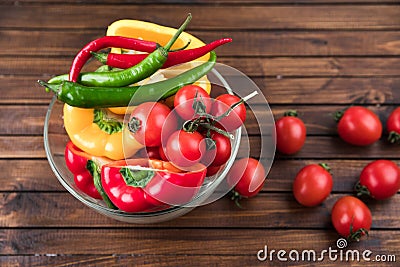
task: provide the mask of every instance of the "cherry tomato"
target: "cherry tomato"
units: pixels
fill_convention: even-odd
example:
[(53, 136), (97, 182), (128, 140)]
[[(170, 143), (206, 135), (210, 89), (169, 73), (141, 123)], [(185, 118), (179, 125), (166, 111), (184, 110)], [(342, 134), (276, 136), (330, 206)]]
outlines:
[(206, 166), (220, 166), (226, 163), (230, 157), (231, 155), (231, 143), (229, 138), (219, 133), (212, 131), (210, 137), (215, 143), (215, 148), (210, 150), (207, 150), (206, 153), (203, 158), (202, 161)]
[(377, 141), (381, 137), (382, 133), (382, 124), (379, 118), (375, 113), (368, 109), (364, 107), (357, 106), (353, 106), (345, 110), (343, 114), (339, 120), (337, 127), (339, 136), (345, 141), (351, 144), (360, 146), (364, 146), (369, 145)]
[(294, 196), (299, 203), (305, 206), (309, 207), (316, 206), (322, 203), (329, 195), (331, 191), (333, 186), (333, 182), (332, 177), (329, 171), (329, 167), (325, 164), (311, 164), (302, 168), (297, 174), (294, 181), (293, 186), (293, 192)]
[(293, 154), (299, 151), (303, 146), (305, 142), (306, 136), (306, 128), (303, 121), (297, 117), (297, 113), (294, 111), (286, 112), (284, 116), (276, 121), (276, 134), (277, 150), (284, 154)]
[(183, 130), (178, 130), (173, 133), (169, 138), (164, 149), (165, 154), (170, 161), (177, 166), (182, 167), (188, 167), (193, 165), (201, 160), (204, 155), (206, 151), (206, 145), (203, 136), (198, 132), (187, 132)]
[(146, 102), (137, 106), (131, 114), (128, 125), (129, 129), (131, 133), (137, 141), (144, 145), (149, 147), (160, 146), (162, 143), (162, 136), (168, 136), (177, 129), (177, 119), (174, 113), (165, 105), (161, 103), (157, 102)]
[(377, 160), (372, 162), (365, 166), (360, 175), (360, 179), (356, 186), (356, 190), (359, 195), (367, 194), (376, 199), (380, 200), (389, 198), (396, 194), (400, 188), (400, 170), (396, 163), (389, 160)]
[(391, 113), (388, 118), (386, 126), (387, 126), (387, 130), (389, 134), (388, 140), (392, 143), (400, 143), (400, 106), (393, 111)]
[[(219, 120), (219, 124), (227, 131), (230, 132), (242, 126), (246, 118), (246, 108), (243, 102), (241, 104), (235, 107), (229, 115)], [(232, 105), (240, 101), (241, 99), (234, 95), (224, 94), (217, 97), (212, 105), (211, 114), (216, 117), (220, 116), (226, 112)]]
[(208, 165), (207, 170), (206, 176), (209, 177), (214, 175), (223, 167), (221, 166), (209, 166)]
[(142, 158), (159, 159), (161, 159), (161, 157), (159, 153), (159, 147), (146, 147), (141, 149), (140, 148), (139, 154)]
[(355, 197), (351, 196), (344, 196), (337, 201), (334, 205), (332, 209), (331, 215), (331, 219), (334, 227), (339, 234), (344, 237), (350, 240), (359, 240), (361, 236), (367, 233), (370, 229), (372, 222), (372, 217), (371, 213), (369, 209), (362, 201)]
[(240, 196), (245, 197), (252, 197), (258, 194), (258, 193), (262, 188), (264, 184), (266, 177), (266, 173), (264, 168), (262, 164), (257, 160), (253, 158), (241, 158), (243, 159), (236, 160), (233, 164), (227, 175), (227, 181), (229, 185), (235, 185), (234, 189)]
[(208, 93), (204, 89), (199, 86), (195, 85), (186, 85), (179, 90), (176, 94), (174, 98), (174, 106), (176, 111), (181, 118), (185, 120), (190, 120), (196, 117), (196, 113), (193, 107), (194, 101), (198, 106), (202, 111), (202, 112), (209, 113), (211, 109), (212, 103), (211, 99)]

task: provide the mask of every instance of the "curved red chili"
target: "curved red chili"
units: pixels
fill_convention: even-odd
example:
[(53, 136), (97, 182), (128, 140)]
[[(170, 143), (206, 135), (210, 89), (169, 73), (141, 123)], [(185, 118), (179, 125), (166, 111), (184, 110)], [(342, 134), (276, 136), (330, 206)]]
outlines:
[(130, 49), (150, 53), (157, 49), (160, 45), (155, 42), (126, 37), (118, 36), (104, 36), (88, 43), (85, 47), (81, 49), (74, 59), (71, 66), (69, 76), (69, 81), (77, 82), (81, 69), (91, 56), (91, 52), (95, 52), (109, 47), (116, 47), (126, 49)]
[(198, 191), (205, 178), (206, 172), (206, 167), (200, 164), (190, 172), (183, 172), (176, 168), (169, 162), (158, 160), (140, 158), (126, 160), (116, 161), (109, 164), (103, 165), (101, 173), (101, 181), (105, 192), (116, 207), (127, 212), (139, 212), (155, 210), (172, 205), (176, 205), (183, 204), (191, 200)]
[[(224, 38), (212, 42), (204, 46), (197, 48), (182, 50), (174, 52), (170, 52), (168, 55), (167, 61), (163, 64), (162, 68), (166, 68), (194, 60), (208, 53), (218, 47), (224, 44), (231, 42), (233, 40), (230, 38)], [(93, 56), (102, 63), (107, 65), (113, 67), (124, 69), (132, 67), (140, 62), (148, 56), (147, 54), (128, 54), (106, 53), (98, 53), (92, 52)]]

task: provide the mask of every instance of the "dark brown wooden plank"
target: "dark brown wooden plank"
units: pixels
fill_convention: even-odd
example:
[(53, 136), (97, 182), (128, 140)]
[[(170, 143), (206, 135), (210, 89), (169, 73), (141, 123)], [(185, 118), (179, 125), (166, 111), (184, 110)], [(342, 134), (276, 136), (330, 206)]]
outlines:
[[(253, 255), (253, 264), (259, 263), (255, 254), (266, 245), (271, 249), (278, 249), (314, 250), (319, 253), (330, 248), (336, 249), (336, 241), (338, 237), (333, 231), (321, 230), (306, 230), (302, 231), (296, 230), (269, 230), (235, 229), (231, 230), (219, 229), (208, 229), (206, 235), (202, 229), (172, 229), (167, 231), (163, 229), (142, 229), (135, 231), (128, 229), (95, 229), (91, 231), (80, 229), (68, 229), (61, 231), (57, 229), (1, 229), (1, 240), (3, 244), (1, 248), (1, 254), (13, 255), (24, 254), (60, 254), (67, 255), (72, 254), (85, 255), (114, 254), (151, 255), (155, 256), (162, 255), (201, 255), (205, 258), (209, 255)], [(400, 241), (393, 238), (397, 231), (377, 231), (367, 239), (360, 242), (351, 244), (348, 249), (364, 251), (368, 249), (373, 251), (373, 255), (384, 254), (396, 254), (400, 245)], [(312, 242), (305, 242), (305, 240), (312, 240)], [(324, 260), (329, 261), (328, 256)]]
[[(243, 4), (243, 0), (216, 0), (211, 2), (206, 0), (201, 1), (195, 0), (188, 1), (186, 0), (126, 0), (122, 3), (141, 4), (145, 3), (148, 4), (196, 4), (200, 5), (233, 4)], [(326, 3), (338, 4), (349, 3), (343, 0), (246, 0), (246, 5), (251, 4), (286, 4), (290, 5), (297, 4), (295, 5), (304, 4), (328, 4)], [(121, 4), (121, 0), (104, 0), (100, 1), (86, 0), (53, 0), (52, 3), (59, 3), (64, 4), (68, 3), (75, 4)], [(50, 0), (3, 0), (2, 4), (22, 4), (41, 3), (46, 4)], [(397, 3), (397, 0), (386, 0), (382, 1), (376, 0), (352, 0), (351, 3), (368, 4), (372, 3), (375, 4), (382, 4)]]
[[(49, 267), (70, 266), (94, 266), (99, 267), (122, 266), (157, 266), (161, 267), (174, 266), (192, 266), (201, 262), (202, 265), (207, 266), (227, 266), (232, 267), (236, 266), (240, 267), (251, 262), (256, 263), (253, 255), (210, 255), (206, 257), (199, 255), (131, 255), (127, 254), (97, 255), (65, 255), (43, 254), (45, 255), (25, 256), (0, 256), (0, 262), (1, 266), (6, 267), (28, 266), (33, 267), (40, 267), (45, 266)], [(306, 265), (295, 265), (298, 266), (308, 266)]]
[[(301, 151), (294, 156), (285, 156), (277, 154), (278, 158), (329, 159), (369, 159), (378, 158), (399, 159), (398, 147), (389, 143), (383, 139), (367, 147), (357, 147), (346, 143), (336, 136), (308, 136), (304, 146)], [(0, 149), (2, 152), (0, 159), (15, 158), (42, 158), (46, 156), (44, 151), (43, 136), (0, 136)], [(247, 147), (240, 147), (238, 154), (240, 156), (248, 155), (258, 158), (262, 151), (261, 157), (271, 156), (272, 152), (268, 146), (273, 141), (268, 138), (263, 139), (265, 145), (261, 150), (258, 136), (249, 136), (250, 150), (250, 154)], [(66, 136), (56, 136), (55, 139), (60, 138), (64, 139)], [(64, 150), (60, 146), (60, 151)]]
[(2, 170), (2, 174), (0, 174), (0, 191), (66, 191), (57, 180), (54, 174), (51, 170), (47, 159), (35, 159), (31, 160), (0, 160), (0, 169)]
[[(218, 56), (232, 57), (241, 56), (357, 56), (375, 56), (379, 55), (396, 56), (400, 54), (400, 49), (398, 41), (400, 37), (400, 33), (396, 31), (316, 31), (312, 32), (306, 31), (190, 31), (194, 35), (206, 42), (210, 42), (223, 37), (231, 37), (234, 41), (216, 49)], [(4, 47), (0, 52), (1, 56), (7, 56), (17, 54), (21, 56), (55, 56), (72, 57), (87, 43), (104, 35), (106, 30), (78, 30), (73, 32), (60, 30), (53, 30), (45, 31), (20, 29), (22, 30), (0, 30), (0, 47)], [(28, 43), (40, 43), (40, 46), (29, 46)]]
[[(46, 8), (37, 5), (23, 6), (8, 6), (2, 10), (0, 14), (2, 27), (9, 28), (66, 28), (77, 29), (88, 28), (105, 29), (112, 21), (122, 18), (132, 18), (151, 21), (156, 23), (175, 27), (180, 24), (189, 11), (193, 14), (193, 19), (188, 28), (193, 29), (298, 29), (332, 29), (336, 30), (345, 29), (399, 29), (398, 18), (400, 14), (400, 9), (389, 6), (378, 5), (314, 6), (273, 6), (266, 8), (260, 8), (260, 6), (221, 6), (161, 5), (155, 5), (151, 7), (151, 15), (149, 16), (147, 5), (118, 5), (111, 8), (107, 6), (63, 5), (51, 5)], [(97, 16), (88, 16), (87, 10), (89, 10)], [(37, 17), (41, 19), (30, 19)]]
[[(311, 228), (319, 229), (330, 228), (330, 212), (333, 205), (344, 194), (331, 194), (323, 204), (317, 207), (310, 208), (304, 207), (297, 203), (291, 193), (269, 193), (262, 193), (251, 199), (240, 201), (244, 209), (237, 208), (233, 201), (226, 197), (208, 205), (200, 207), (177, 219), (171, 221), (151, 225), (151, 227), (159, 227), (178, 228), (182, 227), (205, 228), (229, 228), (233, 227), (256, 228), (300, 228), (304, 229)], [(68, 227), (96, 227), (131, 226), (128, 224), (121, 223), (97, 213), (84, 205), (67, 193), (33, 193), (14, 192), (10, 193), (3, 193), (0, 197), (0, 227), (33, 227), (37, 228)], [(373, 228), (399, 229), (400, 223), (397, 219), (400, 215), (400, 193), (385, 201), (368, 201), (368, 205), (374, 217)], [(145, 227), (145, 225), (131, 225), (133, 227)], [(293, 217), (300, 223), (293, 224)]]
[[(19, 256), (0, 256), (0, 264), (5, 267), (29, 266), (34, 267), (48, 266), (48, 267), (71, 266), (94, 266), (98, 267), (121, 266), (188, 266), (199, 265), (200, 261), (202, 266), (225, 266), (229, 267), (256, 266), (262, 264), (265, 266), (289, 266), (306, 267), (310, 266), (310, 261), (280, 262), (277, 260), (262, 262), (258, 261), (255, 255), (209, 255), (205, 256), (197, 255), (131, 255), (127, 254), (97, 255), (56, 255), (48, 254), (40, 255), (33, 256), (29, 255)], [(330, 267), (331, 266), (338, 266), (337, 261), (328, 261), (326, 260), (322, 263), (318, 261), (318, 266)], [(393, 266), (393, 261), (387, 261), (385, 262), (379, 262), (379, 266)], [(363, 262), (362, 266), (376, 266), (377, 262)], [(348, 261), (345, 264), (353, 264)], [(352, 265), (356, 266), (356, 262)]]

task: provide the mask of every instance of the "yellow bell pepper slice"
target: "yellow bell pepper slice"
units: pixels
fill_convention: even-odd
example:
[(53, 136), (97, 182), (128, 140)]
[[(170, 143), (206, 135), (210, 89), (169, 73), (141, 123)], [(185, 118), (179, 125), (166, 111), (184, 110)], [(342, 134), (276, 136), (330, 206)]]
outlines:
[[(135, 140), (126, 127), (121, 126), (120, 130), (113, 132), (107, 132), (101, 128), (99, 122), (95, 122), (95, 109), (88, 109), (72, 107), (67, 104), (64, 104), (63, 114), (64, 118), (64, 126), (67, 133), (72, 142), (80, 149), (94, 156), (101, 157), (106, 157), (114, 160), (118, 160), (130, 157), (136, 153), (140, 149), (144, 147), (144, 146)], [(115, 118), (111, 119), (116, 122)]]

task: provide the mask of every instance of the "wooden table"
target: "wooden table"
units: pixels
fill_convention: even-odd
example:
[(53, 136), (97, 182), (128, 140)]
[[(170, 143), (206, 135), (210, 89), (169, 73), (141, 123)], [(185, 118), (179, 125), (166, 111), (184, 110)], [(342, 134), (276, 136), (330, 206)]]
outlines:
[[(352, 104), (360, 104), (374, 110), (384, 123), (389, 113), (400, 103), (400, 8), (398, 0), (325, 0), (252, 0), (248, 1), (226, 0), (204, 1), (157, 0), (147, 1), (89, 1), (65, 0), (59, 1), (5, 0), (0, 3), (0, 82), (1, 86), (0, 111), (0, 192), (0, 266), (122, 266), (143, 265), (166, 266), (260, 266), (315, 265), (313, 261), (281, 262), (275, 254), (273, 259), (262, 262), (257, 259), (257, 252), (267, 245), (269, 250), (314, 250), (319, 253), (328, 248), (337, 249), (336, 242), (338, 238), (330, 222), (330, 209), (335, 200), (344, 195), (352, 194), (352, 188), (362, 168), (374, 159), (385, 158), (400, 162), (400, 147), (387, 144), (384, 135), (380, 141), (368, 147), (356, 147), (346, 144), (338, 138), (331, 114)], [(74, 56), (87, 42), (104, 35), (106, 27), (115, 20), (126, 18), (146, 20), (170, 26), (177, 26), (189, 11), (194, 15), (188, 31), (207, 42), (226, 36), (234, 38), (233, 43), (218, 49), (218, 62), (230, 65), (251, 77), (264, 93), (276, 118), (280, 117), (287, 109), (296, 109), (304, 120), (308, 131), (306, 143), (301, 152), (293, 156), (277, 155), (264, 188), (258, 196), (242, 203), (245, 209), (239, 209), (227, 198), (199, 208), (180, 218), (168, 222), (151, 225), (137, 225), (124, 223), (107, 218), (86, 207), (67, 192), (59, 183), (49, 167), (43, 147), (43, 127), (46, 110), (52, 96), (37, 85), (36, 80), (67, 72)], [(362, 252), (370, 249), (374, 260), (376, 255), (394, 256), (400, 261), (400, 194), (389, 200), (367, 202), (373, 214), (373, 226), (369, 237), (347, 247)], [(331, 166), (334, 178), (333, 193), (324, 204), (315, 208), (304, 208), (295, 202), (291, 190), (291, 185), (295, 175), (305, 164), (325, 162)], [(395, 266), (393, 262), (382, 263), (351, 260), (345, 264), (371, 266)], [(326, 256), (323, 262), (326, 266), (343, 265), (339, 257), (335, 262)], [(254, 119), (250, 116), (246, 124), (249, 129), (256, 127)], [(251, 154), (257, 156), (257, 144), (253, 143)]]

